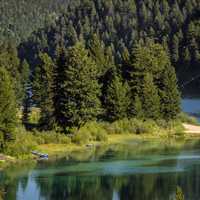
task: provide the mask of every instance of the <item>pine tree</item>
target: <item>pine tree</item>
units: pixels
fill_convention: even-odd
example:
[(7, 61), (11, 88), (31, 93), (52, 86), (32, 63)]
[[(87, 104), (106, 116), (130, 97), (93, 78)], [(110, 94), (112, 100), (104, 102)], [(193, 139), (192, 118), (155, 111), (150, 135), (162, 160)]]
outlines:
[(66, 110), (65, 109), (65, 105), (67, 101), (65, 91), (65, 80), (67, 79), (66, 75), (65, 70), (67, 67), (67, 55), (66, 50), (63, 45), (62, 43), (60, 47), (57, 47), (56, 55), (56, 59), (55, 66), (53, 72), (53, 83), (52, 87), (53, 95), (53, 104), (54, 110), (53, 115), (55, 119), (55, 125), (59, 127), (64, 127), (62, 128), (66, 129), (68, 125), (65, 115)]
[(15, 92), (16, 100), (17, 100), (17, 104), (20, 105), (22, 104), (23, 96), (24, 93), (23, 88), (21, 81), (20, 70), (20, 61), (17, 54), (17, 50), (15, 46), (9, 42), (9, 43), (2, 47), (2, 48), (0, 51), (0, 67), (5, 67), (8, 72), (9, 73), (12, 80)]
[(169, 64), (163, 72), (162, 76), (161, 77), (161, 83), (160, 92), (161, 112), (163, 118), (167, 120), (174, 119), (175, 119), (180, 112), (180, 94), (177, 85), (177, 80), (175, 71), (173, 67)]
[(172, 48), (171, 46), (172, 54), (172, 60), (175, 64), (179, 59), (179, 38), (175, 35), (174, 34), (172, 41)]
[(92, 37), (92, 38), (89, 42), (89, 53), (93, 59), (96, 63), (97, 64), (99, 77), (103, 76), (106, 73), (107, 69), (109, 66), (107, 66), (108, 62), (107, 64), (107, 59), (105, 55), (105, 48), (103, 43), (100, 39), (98, 35), (94, 34)]
[(142, 95), (142, 105), (144, 113), (144, 117), (147, 118), (154, 119), (158, 119), (160, 116), (160, 99), (158, 94), (158, 90), (153, 81), (153, 77), (152, 74), (148, 73), (144, 76), (143, 84)]
[(121, 119), (128, 117), (128, 110), (130, 102), (129, 93), (129, 87), (127, 83), (123, 83), (120, 77), (116, 75), (115, 75), (113, 79), (108, 87), (106, 94), (105, 101), (106, 116), (109, 121), (113, 121)]
[(12, 81), (9, 74), (5, 68), (0, 67), (0, 145), (1, 151), (5, 144), (5, 143), (10, 141), (14, 139), (15, 137), (14, 131), (16, 124), (17, 119), (16, 114), (17, 113), (16, 106), (16, 102), (15, 93), (13, 89)]
[(145, 118), (144, 117), (144, 112), (142, 106), (142, 102), (138, 95), (136, 95), (135, 98), (133, 106), (133, 108), (132, 108), (133, 110), (130, 110), (131, 116), (133, 116), (139, 119)]
[(58, 95), (64, 94), (64, 98), (62, 103), (60, 112), (62, 113), (62, 119), (57, 118), (56, 120), (58, 121), (60, 126), (64, 128), (65, 133), (69, 128), (78, 127), (78, 128), (85, 124), (88, 121), (95, 119), (99, 114), (101, 110), (100, 107), (100, 103), (99, 99), (100, 93), (100, 87), (98, 83), (97, 76), (97, 67), (94, 61), (88, 55), (87, 51), (82, 43), (78, 43), (73, 47), (69, 48), (67, 51), (66, 57), (60, 57), (61, 61), (57, 62), (64, 66), (63, 83), (63, 93)]
[(54, 120), (53, 114), (54, 110), (53, 101), (53, 76), (54, 64), (51, 58), (45, 53), (41, 53), (40, 55), (41, 65), (40, 63), (41, 71), (41, 84), (42, 82), (40, 93), (41, 91), (41, 99), (39, 107), (40, 107), (41, 111), (40, 125), (44, 128), (47, 129), (51, 129), (53, 128)]

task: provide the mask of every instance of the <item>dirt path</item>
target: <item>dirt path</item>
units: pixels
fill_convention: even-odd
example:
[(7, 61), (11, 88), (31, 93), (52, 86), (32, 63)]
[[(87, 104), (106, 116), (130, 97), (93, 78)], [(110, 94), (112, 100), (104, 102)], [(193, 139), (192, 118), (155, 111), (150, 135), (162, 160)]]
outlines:
[(197, 126), (189, 124), (184, 123), (183, 125), (185, 129), (185, 133), (199, 134), (200, 136), (200, 126)]

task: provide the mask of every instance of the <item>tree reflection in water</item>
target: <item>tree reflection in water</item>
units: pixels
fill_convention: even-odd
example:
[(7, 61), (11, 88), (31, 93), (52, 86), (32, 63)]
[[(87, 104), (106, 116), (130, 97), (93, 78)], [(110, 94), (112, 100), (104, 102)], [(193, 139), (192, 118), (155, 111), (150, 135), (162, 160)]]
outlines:
[[(171, 152), (164, 150), (150, 150), (144, 153), (133, 153), (129, 147), (123, 148), (113, 149), (109, 148), (101, 153), (97, 152), (93, 152), (86, 160), (81, 162), (67, 161), (64, 159), (50, 163), (43, 163), (35, 167), (26, 169), (21, 169), (23, 173), (19, 170), (12, 173), (13, 171), (3, 173), (1, 176), (1, 185), (7, 190), (5, 200), (54, 200), (133, 200), (166, 200), (173, 199), (178, 184), (182, 188), (185, 195), (185, 199), (194, 200), (198, 200), (200, 196), (200, 152), (197, 147), (191, 148), (187, 148), (182, 153), (176, 150)], [(94, 154), (96, 155), (94, 159)]]

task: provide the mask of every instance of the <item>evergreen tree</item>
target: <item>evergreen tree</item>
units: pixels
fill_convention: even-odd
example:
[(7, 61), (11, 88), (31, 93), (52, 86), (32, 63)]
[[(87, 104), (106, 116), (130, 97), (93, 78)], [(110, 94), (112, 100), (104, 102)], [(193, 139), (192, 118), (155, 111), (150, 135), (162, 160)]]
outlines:
[(65, 105), (67, 101), (65, 91), (65, 80), (67, 79), (66, 75), (65, 70), (67, 67), (67, 55), (66, 50), (63, 46), (63, 44), (61, 44), (61, 46), (57, 48), (56, 56), (56, 60), (55, 65), (53, 72), (53, 84), (52, 88), (53, 94), (53, 105), (54, 109), (53, 116), (54, 116), (56, 125), (60, 127), (64, 127), (65, 130), (68, 125), (67, 120), (65, 116), (65, 111), (66, 113), (65, 106)]
[(8, 72), (4, 68), (0, 67), (0, 145), (1, 151), (5, 144), (5, 143), (10, 141), (14, 139), (15, 137), (14, 131), (16, 124), (17, 119), (16, 114), (17, 113), (16, 106), (16, 102), (15, 93), (13, 89), (12, 81)]
[(41, 84), (42, 82), (40, 93), (41, 91), (41, 99), (40, 104), (41, 114), (40, 123), (43, 128), (47, 129), (51, 129), (53, 128), (54, 120), (53, 114), (54, 110), (53, 101), (53, 76), (54, 64), (51, 58), (45, 53), (43, 55), (42, 53), (40, 54), (41, 66), (40, 64), (41, 70)]
[(138, 95), (136, 95), (135, 98), (133, 106), (133, 110), (130, 110), (130, 112), (132, 115), (133, 116), (139, 119), (145, 118), (144, 117), (144, 112), (142, 106), (142, 102)]
[(179, 91), (177, 87), (177, 80), (174, 68), (169, 64), (163, 72), (162, 76), (161, 77), (160, 97), (161, 107), (161, 113), (163, 118), (167, 120), (174, 119), (175, 119), (180, 112), (180, 95)]
[(129, 87), (127, 83), (125, 83), (123, 84), (121, 79), (119, 76), (115, 75), (112, 81), (108, 87), (106, 94), (105, 101), (106, 116), (109, 121), (113, 121), (125, 118), (128, 116), (128, 110), (130, 102), (129, 93)]
[(22, 81), (20, 74), (20, 59), (19, 59), (17, 54), (17, 50), (15, 46), (10, 42), (2, 47), (1, 48), (3, 49), (0, 49), (0, 67), (5, 67), (6, 69), (9, 73), (12, 80), (15, 92), (16, 100), (17, 100), (17, 104), (20, 105), (22, 104), (23, 96), (24, 93), (22, 84), (21, 79)]
[(175, 34), (173, 37), (172, 44), (172, 48), (171, 46), (172, 52), (172, 60), (175, 64), (179, 59), (179, 39)]
[(97, 76), (98, 72), (97, 71), (97, 67), (94, 61), (88, 56), (88, 52), (85, 49), (82, 43), (77, 43), (74, 47), (68, 48), (66, 56), (68, 57), (61, 58), (60, 64), (65, 65), (63, 78), (64, 82), (63, 87), (64, 100), (62, 104), (61, 110), (63, 119), (55, 119), (59, 122), (64, 122), (58, 124), (65, 129), (66, 132), (68, 128), (76, 127), (80, 127), (88, 121), (95, 119), (100, 113), (101, 109), (100, 108), (100, 103), (99, 99), (100, 93), (100, 87), (98, 83)]
[(142, 100), (143, 104), (142, 105), (144, 113), (144, 117), (147, 118), (154, 119), (158, 119), (160, 116), (160, 99), (158, 94), (158, 90), (153, 81), (153, 76), (149, 73), (147, 73), (144, 77), (143, 83), (142, 96)]

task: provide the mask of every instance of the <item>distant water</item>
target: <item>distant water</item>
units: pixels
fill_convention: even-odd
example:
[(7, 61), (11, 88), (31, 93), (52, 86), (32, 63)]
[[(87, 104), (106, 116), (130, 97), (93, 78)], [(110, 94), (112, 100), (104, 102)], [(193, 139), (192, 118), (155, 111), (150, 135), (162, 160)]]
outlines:
[(182, 100), (182, 110), (185, 112), (194, 116), (200, 121), (200, 99), (199, 99), (186, 98)]

